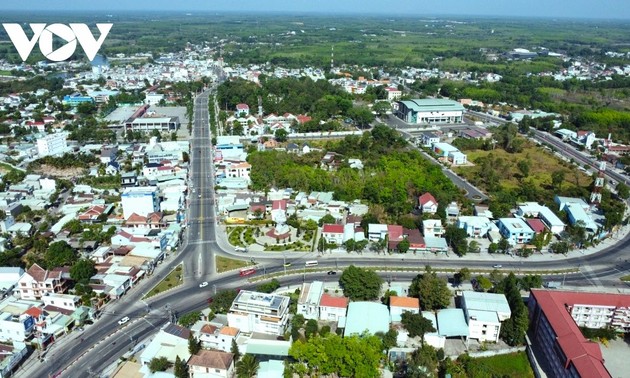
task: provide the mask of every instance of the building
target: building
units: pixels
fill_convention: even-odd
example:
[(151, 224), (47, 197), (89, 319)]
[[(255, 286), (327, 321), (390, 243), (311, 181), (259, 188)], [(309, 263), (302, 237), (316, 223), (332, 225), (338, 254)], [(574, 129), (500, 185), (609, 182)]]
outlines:
[(564, 208), (567, 214), (570, 224), (574, 225), (579, 222), (582, 222), (584, 227), (587, 232), (592, 233), (596, 233), (599, 227), (598, 226), (580, 204), (576, 203), (568, 203)]
[(62, 274), (62, 271), (58, 270), (49, 271), (42, 268), (37, 264), (33, 264), (18, 281), (17, 290), (22, 299), (37, 300), (48, 294), (59, 293), (63, 293), (67, 290), (66, 281)]
[(401, 322), (401, 317), (404, 312), (410, 312), (414, 314), (419, 314), (420, 310), (419, 305), (419, 298), (408, 297), (390, 296), (389, 301), (390, 317), (392, 322)]
[(433, 146), (433, 144), (441, 142), (440, 141), (440, 136), (435, 133), (429, 132), (425, 132), (427, 133), (422, 133), (420, 137), (421, 138), (421, 142), (423, 147), (429, 147), (429, 148)]
[(422, 212), (424, 214), (436, 214), (438, 207), (438, 202), (431, 193), (427, 192), (418, 197), (418, 207)]
[(183, 361), (187, 361), (191, 355), (188, 349), (188, 339), (190, 335), (190, 331), (186, 328), (169, 322), (167, 325), (163, 327), (142, 352), (139, 359), (143, 365), (147, 366), (153, 358), (157, 358), (166, 357), (171, 364), (175, 363), (177, 357), (179, 356)]
[(376, 241), (380, 240), (385, 239), (385, 236), (388, 235), (388, 225), (384, 224), (368, 224), (368, 237), (369, 241)]
[(145, 97), (144, 102), (146, 104), (150, 106), (155, 105), (159, 105), (161, 101), (165, 98), (163, 94), (159, 94), (154, 92), (148, 92)]
[(406, 122), (412, 124), (445, 123), (461, 123), (463, 118), (463, 113), (465, 109), (459, 102), (445, 99), (415, 99), (404, 101), (397, 101), (398, 107), (396, 113), (397, 116)]
[(60, 133), (49, 134), (41, 138), (37, 138), (37, 151), (39, 157), (43, 157), (51, 155), (60, 155), (68, 151), (67, 142), (67, 132), (58, 132)]
[(565, 227), (564, 223), (553, 212), (553, 211), (546, 206), (540, 205), (535, 202), (527, 202), (518, 205), (518, 209), (517, 214), (522, 217), (527, 217), (529, 216), (539, 218), (545, 225), (553, 234), (559, 234), (563, 232)]
[(511, 245), (528, 243), (534, 237), (535, 233), (527, 224), (523, 219), (517, 218), (500, 218), (498, 222), (499, 231), (503, 237), (507, 239)]
[(344, 335), (360, 335), (367, 331), (369, 333), (373, 335), (379, 332), (386, 333), (389, 329), (390, 319), (390, 315), (386, 306), (380, 303), (366, 302), (351, 302), (348, 307), (347, 318), (346, 316)]
[(250, 109), (248, 105), (243, 103), (240, 103), (236, 105), (236, 114), (239, 116), (247, 117), (250, 113)]
[(237, 340), (240, 335), (240, 330), (236, 328), (227, 326), (221, 323), (199, 321), (191, 327), (191, 331), (196, 338), (201, 342), (202, 347), (208, 349), (215, 349), (227, 352), (231, 350), (232, 344), (233, 341)]
[(28, 349), (26, 344), (22, 342), (13, 341), (12, 345), (0, 345), (0, 378), (5, 378), (11, 376), (13, 371), (23, 358), (25, 358), (28, 353)]
[(230, 378), (234, 376), (234, 369), (235, 363), (233, 354), (221, 351), (209, 350), (205, 350), (201, 349), (197, 354), (191, 356), (188, 361), (189, 373), (190, 378)]
[(288, 321), (290, 298), (286, 296), (248, 291), (243, 290), (239, 292), (228, 313), (228, 322), (230, 326), (240, 329), (244, 333), (249, 333), (256, 332), (273, 335), (282, 335), (286, 328)]
[(454, 165), (462, 165), (467, 163), (467, 156), (455, 147), (447, 143), (440, 142), (438, 143), (433, 143), (432, 147), (433, 151), (436, 155), (443, 160), (446, 160), (450, 162)]
[(385, 88), (385, 89), (387, 92), (387, 100), (391, 102), (392, 101), (399, 100), (401, 97), (402, 96), (402, 92), (396, 88), (390, 87)]
[(78, 104), (87, 103), (94, 103), (94, 99), (92, 97), (88, 96), (83, 96), (79, 93), (75, 93), (71, 95), (66, 95), (63, 97), (62, 104), (67, 105), (74, 107), (80, 105)]
[(249, 180), (250, 178), (251, 165), (246, 162), (235, 164), (227, 164), (225, 170), (225, 174), (227, 178), (241, 178)]
[(469, 329), (469, 337), (481, 341), (498, 342), (500, 332), (501, 322), (509, 319), (511, 315), (511, 311), (505, 295), (470, 291), (464, 291), (462, 297), (462, 307), (464, 311)]
[(550, 370), (547, 376), (564, 377), (613, 377), (607, 369), (599, 345), (584, 338), (578, 327), (599, 328), (610, 326), (624, 332), (630, 331), (630, 295), (601, 293), (542, 290), (532, 289), (528, 303), (530, 320), (530, 332), (532, 336), (532, 342), (538, 345), (542, 350), (541, 357), (546, 359)]
[(327, 243), (333, 243), (340, 246), (343, 242), (344, 234), (344, 225), (332, 224), (324, 224), (322, 228), (322, 237), (325, 239)]
[(126, 130), (137, 131), (144, 131), (142, 132), (157, 130), (161, 132), (176, 131), (180, 126), (180, 122), (179, 117), (139, 117), (132, 120), (131, 119), (126, 122), (125, 125)]
[(128, 187), (123, 192), (121, 196), (121, 201), (123, 209), (123, 215), (124, 219), (128, 219), (133, 213), (146, 217), (150, 213), (157, 212), (161, 209), (159, 207), (160, 201), (157, 187)]
[(485, 238), (490, 231), (498, 231), (498, 228), (496, 226), (489, 218), (480, 216), (462, 216), (457, 219), (457, 227), (466, 230), (468, 236), (475, 238)]
[(349, 299), (345, 297), (334, 297), (326, 293), (323, 293), (320, 299), (319, 306), (319, 319), (326, 321), (334, 321), (338, 322), (342, 318), (346, 316)]
[(442, 224), (441, 219), (427, 219), (422, 221), (423, 234), (425, 238), (425, 242), (427, 237), (443, 237), (445, 230)]
[(297, 313), (303, 315), (307, 319), (319, 319), (320, 313), (319, 309), (320, 303), (320, 299), (324, 291), (323, 286), (323, 282), (319, 281), (314, 281), (311, 283), (303, 283), (298, 300), (297, 309)]

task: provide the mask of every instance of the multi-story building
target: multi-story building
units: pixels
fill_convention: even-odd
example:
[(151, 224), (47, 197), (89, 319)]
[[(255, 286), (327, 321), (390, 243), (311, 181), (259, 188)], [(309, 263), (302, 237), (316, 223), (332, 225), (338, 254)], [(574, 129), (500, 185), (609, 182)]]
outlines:
[(229, 326), (237, 328), (246, 333), (256, 332), (274, 335), (282, 335), (285, 331), (288, 320), (290, 298), (286, 296), (248, 291), (240, 291), (233, 303), (228, 313), (228, 320)]
[(67, 132), (60, 132), (58, 133), (49, 134), (41, 138), (37, 138), (37, 148), (38, 156), (43, 157), (51, 155), (59, 155), (64, 153), (68, 150), (67, 143)]
[(462, 298), (462, 307), (464, 311), (469, 329), (469, 337), (481, 341), (498, 342), (500, 332), (501, 322), (509, 319), (511, 315), (511, 311), (508, 303), (506, 297), (502, 294), (484, 293), (471, 291), (464, 291)]
[(609, 326), (627, 333), (630, 329), (630, 295), (603, 293), (540, 290), (532, 289), (528, 303), (530, 322), (530, 333), (533, 343), (537, 344), (542, 350), (541, 357), (545, 359), (550, 370), (547, 375), (557, 377), (612, 377), (611, 373), (607, 369), (599, 345), (584, 338), (578, 326), (597, 328)]
[(334, 297), (324, 292), (321, 297), (319, 303), (319, 319), (326, 321), (339, 321), (339, 319), (346, 316), (349, 299), (345, 297)]
[(0, 311), (0, 341), (4, 342), (11, 341), (15, 341), (22, 342), (28, 339), (31, 335), (34, 329), (35, 321), (29, 314), (17, 314), (6, 311)]
[(230, 378), (234, 376), (234, 354), (220, 351), (210, 350), (200, 350), (197, 354), (191, 356), (187, 363), (189, 368), (189, 374), (191, 378)]
[(123, 217), (127, 219), (134, 213), (145, 217), (150, 213), (156, 212), (160, 210), (159, 207), (160, 201), (157, 187), (129, 187), (124, 190), (121, 196), (121, 201), (123, 209)]
[(444, 99), (414, 99), (410, 100), (397, 102), (398, 105), (396, 115), (407, 123), (414, 124), (441, 123), (462, 123), (464, 107), (459, 103), (455, 101)]
[(430, 237), (442, 237), (445, 231), (440, 219), (426, 219), (422, 221), (423, 234), (425, 238)]
[(307, 319), (319, 319), (320, 313), (320, 300), (323, 293), (324, 293), (323, 282), (319, 281), (314, 281), (311, 283), (303, 283), (297, 306), (297, 313), (303, 315)]
[(553, 234), (559, 234), (564, 231), (565, 225), (560, 218), (553, 213), (553, 211), (546, 206), (540, 205), (535, 202), (527, 202), (518, 205), (518, 215), (523, 217), (528, 216), (538, 217)]
[(501, 235), (507, 239), (511, 245), (528, 243), (534, 237), (535, 233), (527, 224), (523, 219), (517, 218), (501, 218), (498, 222), (499, 232), (500, 230)]
[(235, 164), (227, 164), (225, 170), (225, 174), (227, 178), (241, 178), (249, 180), (250, 178), (251, 165), (246, 162)]
[(66, 281), (63, 277), (62, 272), (57, 270), (49, 271), (42, 268), (37, 264), (33, 264), (18, 281), (17, 290), (22, 299), (38, 300), (48, 294), (59, 293), (63, 293), (67, 290)]
[(480, 216), (460, 216), (457, 221), (457, 227), (464, 229), (469, 237), (478, 238), (483, 238), (487, 236), (488, 232), (498, 230), (496, 226), (489, 218)]
[(200, 341), (203, 348), (221, 350), (226, 352), (230, 352), (233, 340), (237, 340), (240, 335), (240, 331), (238, 328), (230, 327), (220, 323), (208, 322), (197, 322), (191, 329), (191, 331), (196, 338)]
[(339, 245), (343, 244), (344, 234), (344, 225), (330, 224), (324, 224), (322, 230), (322, 236), (326, 241), (328, 243), (333, 243)]
[(125, 123), (126, 130), (139, 131), (150, 131), (154, 130), (163, 131), (174, 131), (178, 129), (180, 125), (179, 117), (142, 117), (140, 118), (136, 118), (131, 121)]

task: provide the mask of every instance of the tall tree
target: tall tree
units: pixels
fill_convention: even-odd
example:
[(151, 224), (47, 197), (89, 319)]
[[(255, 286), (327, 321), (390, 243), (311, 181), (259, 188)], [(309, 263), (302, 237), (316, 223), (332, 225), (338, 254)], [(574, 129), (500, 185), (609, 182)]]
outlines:
[(249, 354), (245, 354), (241, 360), (236, 363), (236, 374), (238, 378), (250, 378), (254, 377), (257, 373), (259, 365), (259, 363), (255, 356)]
[(416, 276), (412, 282), (408, 293), (412, 296), (418, 297), (420, 301), (420, 305), (422, 309), (428, 311), (440, 309), (448, 307), (452, 295), (447, 285), (447, 281), (438, 277), (436, 273), (428, 271), (425, 274)]
[(238, 361), (241, 355), (239, 347), (235, 339), (232, 339), (231, 348), (230, 352), (234, 355), (234, 360), (237, 361)]
[(188, 378), (189, 376), (188, 367), (187, 362), (183, 360), (177, 354), (176, 359), (174, 366), (174, 376), (177, 378)]
[(356, 267), (352, 265), (343, 271), (339, 281), (344, 293), (344, 295), (352, 300), (374, 300), (379, 298), (383, 280), (374, 271)]
[(551, 173), (552, 184), (556, 189), (560, 190), (562, 184), (565, 179), (566, 172), (563, 170), (557, 170)]
[(49, 245), (48, 249), (44, 257), (45, 263), (47, 269), (51, 269), (56, 267), (60, 267), (68, 265), (72, 265), (76, 260), (78, 256), (74, 249), (65, 241), (59, 241), (53, 243)]
[(79, 259), (70, 269), (70, 276), (75, 282), (83, 284), (88, 284), (91, 277), (95, 275), (97, 271), (92, 260), (88, 259)]
[(149, 365), (148, 366), (151, 373), (154, 373), (160, 371), (166, 371), (171, 365), (171, 364), (166, 357), (154, 357), (149, 361)]
[(201, 342), (191, 333), (188, 339), (188, 350), (191, 355), (194, 355), (198, 353), (201, 349)]
[(410, 337), (414, 337), (419, 336), (421, 339), (423, 345), (424, 343), (424, 337), (426, 333), (431, 332), (435, 332), (436, 330), (434, 327), (432, 322), (421, 314), (415, 314), (408, 311), (404, 311), (401, 316), (401, 322), (402, 324), (408, 332)]

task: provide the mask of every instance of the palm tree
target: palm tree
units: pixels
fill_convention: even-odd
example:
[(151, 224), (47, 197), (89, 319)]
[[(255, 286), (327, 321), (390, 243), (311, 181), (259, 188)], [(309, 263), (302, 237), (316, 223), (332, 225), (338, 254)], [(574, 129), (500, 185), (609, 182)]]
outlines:
[(259, 367), (259, 363), (253, 355), (249, 354), (245, 354), (240, 361), (236, 362), (236, 374), (238, 378), (251, 378), (255, 376)]

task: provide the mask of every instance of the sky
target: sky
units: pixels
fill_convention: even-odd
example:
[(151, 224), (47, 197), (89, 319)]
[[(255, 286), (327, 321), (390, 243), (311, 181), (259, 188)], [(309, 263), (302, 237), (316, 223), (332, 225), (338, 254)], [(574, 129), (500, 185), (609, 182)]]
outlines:
[(104, 1), (84, 0), (0, 0), (0, 11), (16, 10), (37, 11), (72, 11), (101, 10), (113, 12), (131, 10), (141, 10), (162, 11), (166, 10), (195, 11), (232, 11), (250, 13), (267, 11), (299, 13), (388, 14), (402, 14), (418, 16), (445, 15), (476, 16), (509, 16), (526, 17), (630, 19), (630, 0), (446, 0), (280, 0), (152, 0), (108, 0)]

